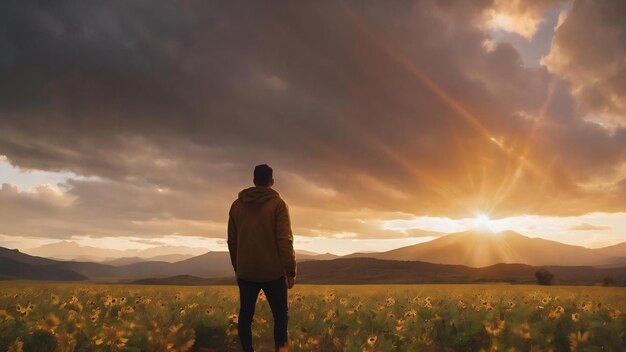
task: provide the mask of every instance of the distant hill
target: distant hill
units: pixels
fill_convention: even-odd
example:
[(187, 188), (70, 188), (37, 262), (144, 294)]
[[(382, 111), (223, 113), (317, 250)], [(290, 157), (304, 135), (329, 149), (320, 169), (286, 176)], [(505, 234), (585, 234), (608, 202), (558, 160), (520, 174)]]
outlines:
[(601, 248), (593, 249), (594, 252), (604, 255), (618, 257), (622, 257), (626, 259), (626, 242), (624, 242), (615, 245)]
[(151, 261), (159, 261), (173, 263), (184, 260), (194, 257), (193, 255), (179, 254), (172, 254), (168, 255), (164, 255), (147, 258), (133, 257), (124, 257), (103, 261), (99, 263), (116, 266), (120, 266), (142, 262)]
[(208, 253), (185, 260), (174, 263), (170, 263), (162, 261), (145, 261), (119, 266), (115, 266), (97, 263), (66, 261), (59, 261), (53, 266), (74, 271), (86, 276), (95, 281), (115, 281), (122, 280), (126, 281), (143, 278), (162, 278), (180, 275), (191, 275), (205, 278), (230, 276), (234, 275), (228, 254), (227, 252), (208, 252)]
[(311, 260), (330, 260), (340, 258), (341, 256), (330, 253), (326, 253), (322, 254), (317, 253), (308, 251), (303, 251), (297, 250), (296, 253), (296, 258), (298, 262), (301, 262)]
[(456, 264), (474, 267), (482, 267), (502, 263), (519, 263), (531, 265), (588, 266), (616, 265), (626, 262), (626, 257), (615, 256), (619, 251), (593, 249), (565, 244), (539, 238), (530, 238), (511, 231), (502, 232), (497, 234), (477, 231), (468, 231), (443, 236), (431, 241), (383, 252), (373, 253), (355, 253), (344, 257), (349, 258), (361, 257), (392, 260), (419, 261), (442, 264)]
[(113, 260), (120, 258), (135, 257), (144, 259), (170, 261), (164, 258), (160, 259), (155, 257), (165, 256), (173, 254), (181, 254), (190, 256), (199, 255), (206, 251), (202, 249), (182, 246), (173, 246), (163, 245), (141, 250), (135, 249), (121, 250), (80, 245), (73, 241), (66, 240), (44, 245), (26, 250), (29, 254), (62, 260), (88, 261), (95, 262), (103, 262)]
[[(209, 252), (172, 263), (164, 261), (144, 261), (132, 262), (125, 265), (122, 260), (113, 263), (114, 265), (85, 261), (70, 261), (54, 260), (28, 255), (21, 252), (0, 247), (0, 258), (7, 258), (23, 263), (37, 265), (44, 265), (53, 270), (60, 270), (60, 272), (74, 272), (82, 278), (87, 278), (93, 281), (104, 281), (109, 282), (135, 280), (145, 278), (165, 278), (183, 275), (189, 275), (204, 278), (229, 277), (234, 276), (229, 254), (225, 251)], [(297, 255), (300, 261), (312, 260), (319, 257), (333, 258), (333, 255), (319, 255), (315, 253), (307, 255)]]
[[(535, 273), (539, 267), (521, 264), (498, 264), (486, 267), (476, 268), (460, 265), (435, 264), (431, 263), (412, 261), (381, 260), (372, 258), (343, 258), (329, 261), (315, 261), (305, 262), (300, 265), (298, 273), (298, 282), (321, 284), (350, 284), (383, 283), (463, 283), (489, 282), (536, 283)], [(626, 268), (603, 269), (590, 267), (547, 266), (546, 269), (555, 274), (555, 284), (592, 284), (601, 282), (605, 277), (610, 276), (618, 282), (626, 282)]]
[(0, 247), (0, 258), (5, 258), (14, 260), (18, 262), (34, 265), (39, 265), (52, 264), (56, 262), (56, 261), (50, 259), (29, 255), (21, 252), (17, 249), (11, 249)]
[[(31, 255), (39, 256), (61, 261), (92, 262), (116, 266), (121, 266), (143, 262), (159, 261), (173, 263), (189, 259), (195, 256), (200, 256), (206, 253), (204, 249), (179, 246), (161, 246), (140, 250), (123, 250), (83, 246), (73, 241), (66, 240), (44, 245), (26, 250)], [(296, 250), (297, 259), (301, 261), (308, 260), (326, 260), (338, 258), (339, 256), (329, 253), (321, 254), (308, 251)], [(210, 251), (214, 253), (221, 251)]]
[(39, 280), (62, 281), (78, 281), (87, 280), (87, 277), (84, 276), (72, 271), (54, 267), (44, 264), (40, 265), (27, 263), (18, 261), (5, 257), (0, 257), (0, 280)]

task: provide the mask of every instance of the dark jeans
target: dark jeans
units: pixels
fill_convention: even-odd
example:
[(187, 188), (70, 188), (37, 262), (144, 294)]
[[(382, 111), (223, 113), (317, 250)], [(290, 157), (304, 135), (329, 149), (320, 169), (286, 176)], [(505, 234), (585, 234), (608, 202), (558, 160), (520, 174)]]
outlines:
[(274, 322), (274, 338), (276, 351), (280, 347), (286, 345), (287, 341), (288, 312), (287, 295), (287, 288), (285, 276), (275, 280), (266, 282), (253, 282), (240, 279), (237, 279), (240, 295), (240, 307), (238, 327), (239, 336), (244, 352), (250, 352), (254, 351), (252, 344), (252, 334), (251, 327), (255, 310), (256, 302), (260, 289), (264, 292), (273, 314)]

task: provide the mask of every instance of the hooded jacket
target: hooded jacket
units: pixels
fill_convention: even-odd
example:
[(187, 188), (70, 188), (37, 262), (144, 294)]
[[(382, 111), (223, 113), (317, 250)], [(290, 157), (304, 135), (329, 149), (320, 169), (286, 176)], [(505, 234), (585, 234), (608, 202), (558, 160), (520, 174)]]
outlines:
[(232, 264), (238, 278), (250, 281), (261, 282), (274, 280), (284, 276), (295, 276), (296, 270), (296, 262), (288, 207), (276, 191), (268, 187), (251, 187), (241, 191), (229, 210), (228, 233), (228, 246)]

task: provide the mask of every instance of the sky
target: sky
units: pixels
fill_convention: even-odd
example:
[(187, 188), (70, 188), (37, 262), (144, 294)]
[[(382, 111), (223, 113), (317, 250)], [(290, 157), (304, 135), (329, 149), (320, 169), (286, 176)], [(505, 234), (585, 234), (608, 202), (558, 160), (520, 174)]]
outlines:
[(525, 235), (595, 248), (626, 242), (626, 24), (625, 2), (582, 0), (566, 1), (446, 0), (273, 2), (138, 1), (58, 2), (54, 5), (7, 1), (0, 8), (0, 246), (25, 249), (64, 240), (111, 249), (140, 249), (163, 245), (225, 250), (227, 213), (238, 192), (252, 185), (252, 169), (263, 162), (274, 167), (275, 188), (290, 206), (296, 249), (343, 254), (359, 251), (380, 251), (431, 240), (443, 235), (479, 227), (496, 231), (513, 230)]

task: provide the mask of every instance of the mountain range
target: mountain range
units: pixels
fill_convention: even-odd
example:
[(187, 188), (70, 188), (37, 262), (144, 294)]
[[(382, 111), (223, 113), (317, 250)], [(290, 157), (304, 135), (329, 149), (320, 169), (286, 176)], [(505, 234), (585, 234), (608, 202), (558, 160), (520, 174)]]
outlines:
[(549, 265), (572, 266), (597, 266), (610, 267), (626, 266), (626, 242), (613, 246), (595, 249), (571, 245), (539, 238), (531, 238), (512, 231), (493, 233), (481, 231), (468, 231), (440, 237), (428, 242), (404, 247), (384, 252), (368, 253), (355, 253), (344, 257), (351, 258), (362, 257), (391, 260), (420, 261), (441, 264), (455, 264), (473, 267), (482, 267), (502, 263), (519, 263), (537, 266)]
[(141, 250), (135, 249), (122, 250), (80, 245), (73, 241), (64, 240), (57, 242), (43, 245), (35, 248), (31, 248), (23, 251), (31, 255), (61, 260), (71, 260), (109, 263), (113, 265), (120, 265), (143, 261), (161, 261), (174, 262), (186, 259), (205, 253), (205, 249), (182, 246), (173, 246), (163, 245)]
[[(497, 234), (474, 231), (445, 235), (432, 241), (384, 252), (366, 253), (356, 253), (341, 257), (331, 254), (321, 254), (297, 251), (299, 281), (314, 283), (366, 283), (471, 282), (492, 281), (531, 282), (538, 267), (546, 267), (563, 283), (586, 283), (597, 282), (608, 276), (619, 282), (626, 281), (626, 243), (598, 249), (592, 249), (536, 238), (530, 238), (510, 231)], [(191, 257), (187, 255), (163, 257), (158, 260), (152, 258), (130, 257), (120, 258), (106, 262), (56, 260), (27, 254), (0, 247), (0, 279), (43, 279), (64, 281), (87, 280), (99, 282), (129, 282), (148, 279), (167, 282), (169, 278), (177, 278), (178, 282), (193, 283), (196, 277), (206, 283), (205, 279), (232, 278), (233, 272), (228, 253), (223, 251), (213, 251)]]

